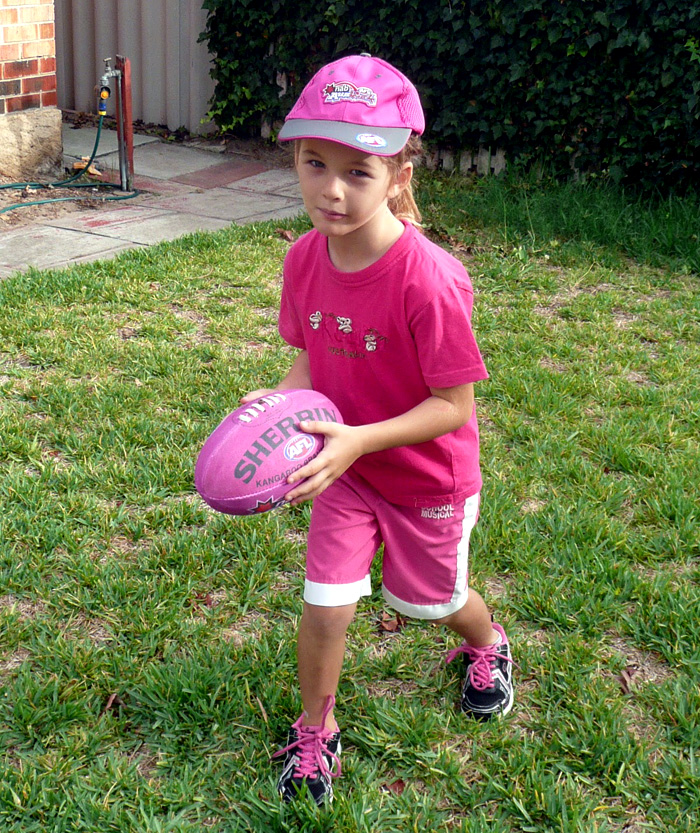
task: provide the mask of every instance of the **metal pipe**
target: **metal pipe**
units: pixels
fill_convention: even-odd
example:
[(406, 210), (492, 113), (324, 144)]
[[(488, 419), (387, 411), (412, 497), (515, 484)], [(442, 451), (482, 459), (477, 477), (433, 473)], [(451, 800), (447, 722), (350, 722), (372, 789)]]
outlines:
[[(119, 165), (121, 190), (125, 192), (129, 190), (129, 177), (127, 173), (127, 160), (124, 115), (123, 90), (122, 85), (123, 78), (121, 68), (112, 69), (110, 64), (111, 58), (104, 59), (105, 71), (101, 79), (101, 98), (103, 90), (109, 90), (109, 80), (114, 78), (116, 82), (116, 110)], [(102, 107), (107, 102), (101, 102)]]

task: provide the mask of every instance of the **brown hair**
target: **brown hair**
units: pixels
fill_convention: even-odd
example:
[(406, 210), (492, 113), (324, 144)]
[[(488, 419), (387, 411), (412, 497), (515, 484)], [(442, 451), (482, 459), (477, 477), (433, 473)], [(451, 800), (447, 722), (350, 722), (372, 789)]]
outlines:
[[(410, 223), (415, 226), (420, 227), (422, 218), (414, 197), (412, 181), (394, 198), (389, 200), (388, 206), (392, 213), (399, 219)], [(383, 158), (396, 178), (406, 162), (413, 162), (422, 152), (422, 146), (420, 138), (417, 134), (412, 134), (407, 143), (398, 155)]]

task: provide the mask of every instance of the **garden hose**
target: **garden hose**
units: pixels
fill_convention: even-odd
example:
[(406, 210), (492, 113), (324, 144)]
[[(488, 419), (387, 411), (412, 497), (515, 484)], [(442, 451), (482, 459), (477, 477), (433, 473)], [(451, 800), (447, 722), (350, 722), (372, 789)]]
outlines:
[[(96, 138), (92, 153), (89, 160), (83, 169), (68, 179), (56, 181), (48, 184), (32, 182), (14, 183), (0, 185), (0, 190), (22, 190), (34, 188), (41, 189), (51, 189), (64, 187), (81, 188), (121, 188), (115, 183), (95, 183), (91, 182), (77, 183), (75, 182), (87, 173), (96, 155), (101, 135), (104, 114), (101, 114), (99, 119)], [(88, 197), (65, 197), (18, 203), (0, 209), (1, 214), (20, 208), (29, 206), (84, 199), (89, 199)], [(133, 198), (139, 194), (139, 190), (135, 190), (126, 195), (102, 197), (101, 201), (118, 201)]]

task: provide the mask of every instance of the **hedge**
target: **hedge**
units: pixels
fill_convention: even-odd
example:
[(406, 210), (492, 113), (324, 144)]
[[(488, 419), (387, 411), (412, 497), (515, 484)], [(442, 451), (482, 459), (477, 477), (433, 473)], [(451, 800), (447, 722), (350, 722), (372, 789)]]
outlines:
[(555, 173), (600, 172), (616, 181), (682, 189), (700, 182), (700, 7), (695, 0), (503, 0), (460, 2), (456, 0), (343, 0), (324, 3), (294, 0), (206, 0), (207, 26), (202, 36), (214, 57), (213, 75), (217, 85), (210, 113), (222, 130), (259, 131), (262, 123), (279, 123), (310, 76), (323, 64), (342, 55), (366, 51), (391, 61), (417, 83), (426, 111), (428, 140), (457, 150), (482, 146), (504, 149), (512, 166), (546, 163)]

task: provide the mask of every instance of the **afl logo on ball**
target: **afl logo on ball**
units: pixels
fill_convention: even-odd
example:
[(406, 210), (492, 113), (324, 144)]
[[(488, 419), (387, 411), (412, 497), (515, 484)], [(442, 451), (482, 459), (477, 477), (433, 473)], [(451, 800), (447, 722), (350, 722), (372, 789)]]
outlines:
[(314, 448), (314, 441), (309, 435), (301, 434), (291, 438), (284, 448), (284, 455), (287, 460), (291, 461), (295, 461), (303, 457)]

